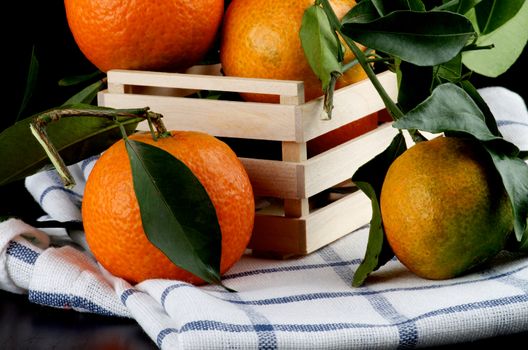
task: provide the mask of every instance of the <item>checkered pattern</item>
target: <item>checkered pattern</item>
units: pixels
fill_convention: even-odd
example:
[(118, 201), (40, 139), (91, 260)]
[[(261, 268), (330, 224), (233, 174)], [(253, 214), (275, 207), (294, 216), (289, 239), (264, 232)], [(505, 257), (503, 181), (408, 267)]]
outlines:
[[(367, 226), (305, 257), (281, 261), (246, 256), (223, 276), (224, 283), (239, 292), (230, 293), (217, 286), (197, 287), (177, 280), (148, 280), (134, 286), (104, 270), (91, 255), (81, 232), (68, 232), (61, 230), (38, 230), (16, 219), (0, 222), (0, 288), (16, 293), (27, 293), (29, 301), (53, 307), (65, 308), (117, 317), (134, 318), (160, 349), (207, 349), (211, 348), (266, 349), (314, 348), (323, 349), (362, 349), (413, 348), (465, 341), (528, 330), (528, 257), (503, 252), (481, 269), (463, 277), (441, 281), (424, 280), (413, 275), (394, 258), (371, 276), (364, 287), (351, 288), (351, 279), (363, 257), (368, 235)], [(80, 220), (80, 206), (85, 179), (97, 158), (92, 158), (72, 166), (78, 185), (72, 191), (62, 188), (54, 172), (43, 172), (26, 179), (27, 188), (53, 220)], [(524, 120), (504, 119), (502, 126), (516, 123), (525, 143), (528, 132), (528, 114), (523, 103), (520, 110)]]

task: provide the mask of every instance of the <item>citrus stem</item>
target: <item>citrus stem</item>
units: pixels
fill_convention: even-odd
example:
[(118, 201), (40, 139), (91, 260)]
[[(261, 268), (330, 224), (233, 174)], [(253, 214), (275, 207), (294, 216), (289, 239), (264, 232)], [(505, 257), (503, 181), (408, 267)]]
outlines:
[(389, 112), (395, 120), (399, 119), (404, 116), (404, 113), (399, 109), (395, 103), (390, 97), (378, 79), (370, 64), (367, 61), (364, 55), (362, 50), (356, 45), (354, 41), (340, 33), (348, 47), (350, 48), (358, 60), (359, 63), (365, 71), (367, 75), (370, 80), (383, 101)]
[(324, 94), (323, 107), (324, 105), (323, 112), (324, 110), (322, 119), (325, 120), (330, 120), (332, 117), (333, 101), (335, 86), (337, 81), (340, 76), (340, 73), (334, 72), (332, 72), (329, 84)]
[[(334, 28), (343, 39), (348, 47), (349, 47), (364, 70), (387, 108), (392, 117), (396, 120), (403, 117), (403, 113), (392, 100), (378, 79), (370, 64), (368, 63), (365, 55), (362, 50), (358, 47), (352, 39), (342, 33), (340, 25)], [(336, 17), (330, 5), (328, 0), (320, 0), (320, 2), (326, 12), (332, 19)], [(330, 20), (331, 23), (335, 23), (335, 21)]]
[[(348, 70), (359, 63), (357, 59), (353, 59), (353, 60), (343, 64), (342, 69), (343, 72)], [(366, 60), (368, 63), (380, 61), (387, 61), (391, 60), (388, 58), (377, 57), (373, 58), (369, 58)], [(375, 56), (374, 50), (368, 48), (365, 52), (365, 56), (368, 57)]]
[(64, 187), (71, 189), (75, 185), (75, 181), (71, 173), (68, 169), (63, 160), (60, 156), (55, 146), (50, 141), (45, 129), (42, 125), (35, 123), (30, 123), (30, 129), (33, 135), (37, 140), (40, 144), (53, 165), (57, 171), (63, 183)]
[(462, 52), (470, 51), (487, 50), (493, 49), (496, 46), (493, 44), (486, 45), (482, 46), (479, 46), (475, 44), (471, 44), (462, 48)]
[[(350, 37), (346, 36), (341, 30), (340, 22), (339, 25), (334, 25), (334, 29), (343, 39), (346, 45), (348, 46), (355, 56), (357, 60), (362, 67), (384, 103), (388, 111), (394, 120), (398, 120), (404, 116), (404, 114), (401, 110), (391, 98), (378, 79), (374, 71), (368, 61), (365, 54)], [(330, 5), (329, 0), (319, 0), (319, 1), (326, 13), (331, 23), (335, 23), (336, 18), (337, 18)], [(424, 141), (426, 139), (416, 130), (408, 130), (414, 142)]]
[(71, 173), (64, 162), (58, 151), (50, 139), (46, 131), (46, 127), (53, 122), (58, 122), (60, 119), (68, 117), (96, 117), (109, 119), (121, 125), (117, 119), (118, 117), (125, 118), (140, 118), (147, 119), (153, 124), (157, 131), (159, 136), (163, 136), (168, 134), (167, 130), (161, 120), (162, 116), (157, 113), (150, 112), (148, 107), (137, 109), (77, 109), (69, 108), (48, 110), (34, 117), (30, 124), (30, 129), (33, 135), (41, 145), (52, 164), (57, 171), (66, 189), (75, 186), (75, 181)]

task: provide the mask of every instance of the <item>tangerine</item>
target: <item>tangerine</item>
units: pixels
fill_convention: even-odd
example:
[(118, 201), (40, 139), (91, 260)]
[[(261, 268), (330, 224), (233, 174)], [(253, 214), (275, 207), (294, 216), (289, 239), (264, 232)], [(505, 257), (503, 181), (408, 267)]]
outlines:
[[(130, 163), (124, 142), (122, 139), (106, 150), (97, 161), (87, 180), (82, 207), (82, 216), (88, 245), (97, 260), (111, 273), (134, 283), (153, 278), (177, 279), (193, 283), (202, 283), (201, 279), (175, 265), (157, 248), (148, 240), (142, 226), (139, 206), (135, 194)], [(147, 143), (167, 151), (184, 163), (195, 175), (204, 187), (214, 205), (222, 234), (222, 248), (220, 273), (223, 273), (239, 260), (245, 251), (250, 238), (253, 226), (255, 209), (252, 188), (247, 174), (243, 166), (235, 154), (225, 143), (210, 135), (198, 132), (181, 132), (172, 132), (172, 136), (154, 141), (149, 133), (139, 133), (132, 135), (130, 139)]]
[[(295, 0), (291, 1), (273, 0), (233, 0), (229, 5), (225, 14), (221, 37), (220, 52), (220, 58), (224, 75), (231, 76), (287, 80), (299, 80), (304, 82), (305, 96), (306, 101), (316, 98), (323, 94), (320, 80), (313, 72), (305, 57), (299, 34), (304, 11), (313, 4), (313, 0)], [(359, 63), (345, 72), (337, 81), (336, 89), (367, 78), (366, 74)], [(341, 18), (357, 3), (353, 0), (331, 0), (330, 3), (338, 18)], [(279, 102), (279, 97), (275, 95), (243, 93), (242, 97), (247, 101), (270, 102)], [(347, 48), (345, 55), (345, 62), (349, 62), (355, 58), (352, 52)]]
[(432, 140), (421, 142), (410, 148), (397, 158), (390, 166), (383, 183), (380, 200), (383, 225), (389, 243), (398, 259), (410, 270), (421, 277), (432, 279), (446, 279), (460, 275), (485, 262), (503, 249), (507, 238), (513, 229), (513, 215), (511, 203), (500, 177), (487, 151), (474, 140), (452, 137), (438, 137)]
[(124, 0), (64, 0), (66, 14), (69, 27), (77, 44), (87, 59), (103, 72), (113, 69), (127, 69), (173, 71), (181, 71), (199, 62), (213, 45), (224, 13), (224, 0), (206, 0), (196, 1), (184, 0), (140, 1)]

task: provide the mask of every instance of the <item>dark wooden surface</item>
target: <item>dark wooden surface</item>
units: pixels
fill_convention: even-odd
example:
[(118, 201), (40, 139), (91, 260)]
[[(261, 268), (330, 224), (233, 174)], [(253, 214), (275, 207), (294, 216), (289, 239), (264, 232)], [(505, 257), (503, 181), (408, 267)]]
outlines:
[(80, 350), (147, 350), (158, 349), (155, 344), (134, 320), (123, 318), (109, 317), (77, 312), (73, 310), (56, 309), (35, 304), (29, 302), (26, 296), (0, 291), (0, 349), (7, 350), (22, 350), (26, 349), (37, 350), (67, 350), (71, 349)]

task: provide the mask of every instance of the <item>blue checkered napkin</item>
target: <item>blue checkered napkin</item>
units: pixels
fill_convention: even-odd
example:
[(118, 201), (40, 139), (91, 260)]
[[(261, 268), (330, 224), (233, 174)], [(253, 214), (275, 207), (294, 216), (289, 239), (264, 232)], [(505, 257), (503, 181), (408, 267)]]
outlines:
[(526, 104), (522, 97), (517, 94), (513, 93), (509, 90), (501, 87), (486, 87), (478, 90), (482, 97), (487, 103), (497, 121), (498, 126), (504, 138), (515, 144), (521, 150), (528, 151), (528, 116)]
[[(27, 291), (31, 301), (45, 305), (116, 316), (133, 317), (161, 349), (183, 349), (265, 348), (274, 349), (309, 348), (348, 349), (414, 347), (451, 343), (528, 330), (528, 258), (505, 253), (497, 257), (486, 268), (464, 277), (445, 281), (428, 281), (412, 275), (396, 260), (391, 261), (372, 276), (365, 287), (351, 288), (351, 278), (363, 255), (368, 229), (364, 228), (306, 257), (285, 261), (264, 260), (246, 256), (225, 275), (224, 280), (229, 287), (236, 289), (239, 293), (231, 293), (214, 286), (197, 287), (177, 281), (165, 280), (149, 280), (133, 286), (101, 269), (88, 254), (70, 246), (42, 249), (20, 236), (10, 240), (5, 253), (7, 272), (16, 286)], [(25, 224), (14, 220), (0, 224), (0, 233), (11, 231)]]
[[(214, 287), (197, 288), (177, 281), (147, 281), (131, 289), (123, 285), (116, 287), (123, 301), (139, 321), (145, 312), (134, 313), (135, 308), (150, 303), (162, 309), (168, 323), (148, 331), (161, 348), (226, 348), (235, 345), (245, 348), (289, 349), (293, 348), (350, 349), (412, 347), (440, 344), (473, 339), (528, 329), (528, 260), (503, 255), (486, 269), (463, 278), (438, 282), (424, 280), (412, 275), (398, 262), (393, 260), (373, 277), (365, 287), (355, 288), (350, 287), (352, 275), (360, 262), (367, 236), (367, 229), (362, 229), (305, 258), (288, 261), (269, 261), (247, 257), (224, 277), (226, 284), (240, 292), (231, 294)], [(149, 324), (138, 321), (146, 328)]]
[[(12, 219), (0, 224), (0, 288), (16, 293), (27, 293), (30, 301), (44, 305), (112, 316), (134, 318), (157, 345), (164, 349), (252, 348), (287, 349), (295, 348), (350, 349), (413, 347), (447, 344), (528, 330), (528, 257), (518, 256), (504, 252), (482, 269), (464, 277), (442, 281), (430, 281), (419, 278), (409, 272), (395, 259), (373, 274), (366, 285), (360, 288), (351, 288), (351, 279), (364, 254), (368, 233), (367, 226), (306, 257), (284, 261), (267, 260), (246, 256), (224, 276), (224, 283), (239, 292), (231, 294), (216, 286), (197, 287), (174, 280), (149, 280), (133, 286), (105, 271), (90, 254), (82, 232), (69, 232), (59, 229), (40, 231), (18, 220)], [(97, 158), (92, 158), (70, 167), (78, 184), (73, 190), (64, 189), (54, 172), (42, 172), (26, 179), (26, 186), (48, 215), (42, 219), (68, 221), (81, 219), (80, 208), (86, 178)], [(501, 131), (522, 149), (528, 135), (523, 127), (528, 124), (528, 113), (523, 102), (515, 111), (498, 120)], [(506, 133), (504, 128), (517, 124)], [(498, 93), (490, 95), (506, 98)], [(515, 105), (515, 97), (509, 105)]]

